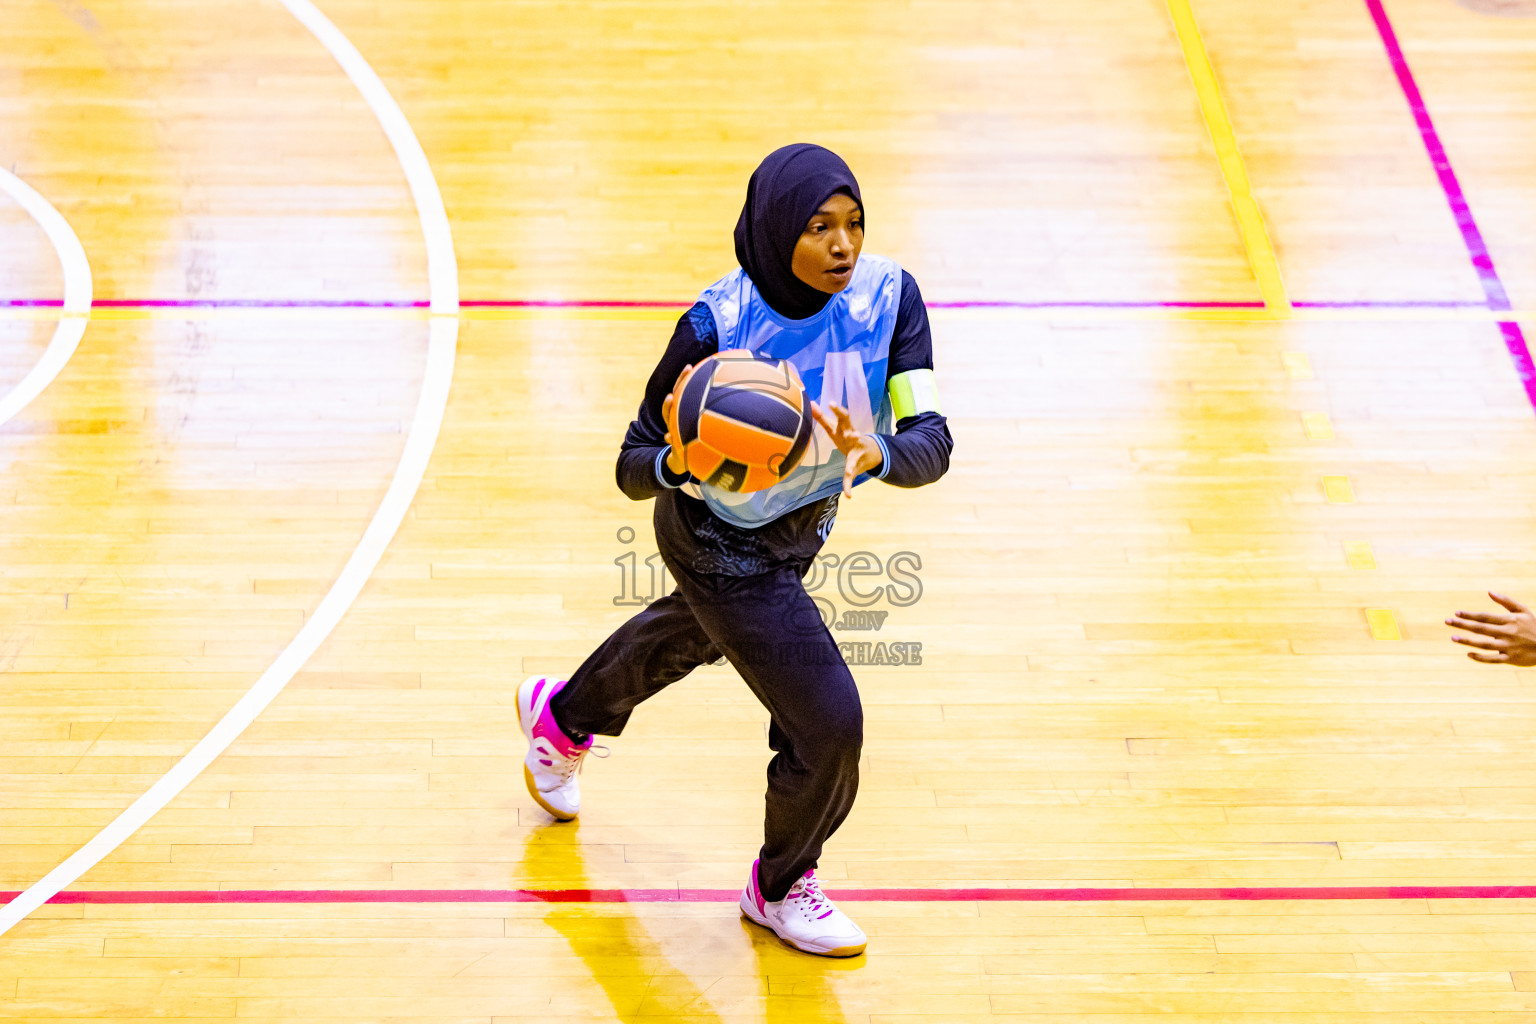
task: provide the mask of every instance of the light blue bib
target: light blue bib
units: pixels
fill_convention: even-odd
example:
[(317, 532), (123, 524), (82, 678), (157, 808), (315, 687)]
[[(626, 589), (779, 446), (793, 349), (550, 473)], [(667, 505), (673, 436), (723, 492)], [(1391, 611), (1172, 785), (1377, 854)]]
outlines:
[[(846, 408), (855, 427), (862, 433), (891, 434), (893, 420), (886, 392), (888, 359), (901, 296), (902, 270), (892, 259), (865, 254), (857, 261), (850, 284), (814, 316), (797, 322), (783, 318), (768, 306), (745, 271), (738, 269), (705, 290), (699, 298), (712, 311), (721, 350), (742, 349), (791, 362), (799, 372), (808, 396), (826, 411), (833, 403)], [(688, 483), (687, 492), (703, 499), (718, 517), (741, 528), (756, 528), (791, 510), (840, 492), (846, 461), (819, 424), (799, 466), (776, 485), (754, 493), (735, 493), (705, 484)], [(855, 486), (870, 478), (861, 473)]]

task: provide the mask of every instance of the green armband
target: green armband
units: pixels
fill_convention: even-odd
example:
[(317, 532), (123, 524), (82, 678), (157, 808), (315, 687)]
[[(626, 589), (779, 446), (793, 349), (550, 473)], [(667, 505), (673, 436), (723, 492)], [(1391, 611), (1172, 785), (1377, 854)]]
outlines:
[(896, 421), (926, 412), (940, 412), (934, 371), (926, 369), (917, 369), (896, 375), (888, 380), (888, 392), (894, 417)]

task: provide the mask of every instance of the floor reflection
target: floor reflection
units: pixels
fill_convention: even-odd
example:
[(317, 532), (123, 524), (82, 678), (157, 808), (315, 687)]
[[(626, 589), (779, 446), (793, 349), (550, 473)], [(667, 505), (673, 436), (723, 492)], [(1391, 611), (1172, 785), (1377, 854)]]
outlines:
[(861, 970), (867, 962), (867, 956), (836, 960), (811, 956), (789, 948), (765, 930), (741, 918), (738, 923), (751, 945), (756, 962), (756, 973), (764, 1002), (766, 1024), (845, 1024), (846, 1018), (832, 989), (830, 976), (835, 973)]
[[(832, 960), (802, 954), (783, 945), (775, 936), (735, 915), (733, 907), (705, 914), (668, 914), (663, 905), (656, 906), (653, 928), (674, 933), (660, 940), (627, 904), (550, 904), (542, 921), (563, 937), (605, 995), (619, 1021), (629, 1024), (677, 1019), (702, 1024), (730, 1021), (764, 1021), (768, 1024), (846, 1024), (831, 985), (832, 973), (862, 969), (866, 959)], [(578, 825), (551, 824), (530, 833), (516, 872), (517, 884), (531, 888), (592, 888)]]
[[(691, 977), (675, 966), (627, 905), (555, 905), (546, 910), (543, 922), (563, 936), (605, 994), (619, 1020), (628, 1023), (673, 1015), (702, 1023), (722, 1021)], [(530, 887), (591, 888), (583, 847), (579, 839), (579, 824), (553, 824), (534, 830), (526, 841), (518, 875), (519, 883)]]

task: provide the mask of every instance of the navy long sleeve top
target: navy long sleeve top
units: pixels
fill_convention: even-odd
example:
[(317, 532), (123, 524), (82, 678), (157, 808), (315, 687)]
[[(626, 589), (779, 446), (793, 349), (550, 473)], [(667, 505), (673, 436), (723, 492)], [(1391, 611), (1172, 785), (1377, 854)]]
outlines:
[[(786, 564), (806, 565), (822, 546), (836, 512), (838, 495), (797, 508), (754, 530), (741, 529), (716, 517), (703, 502), (676, 489), (689, 478), (674, 476), (664, 463), (668, 448), (662, 405), (684, 368), (718, 351), (718, 336), (710, 309), (700, 301), (678, 320), (669, 344), (648, 381), (645, 396), (621, 446), (616, 469), (618, 486), (634, 501), (658, 497), (655, 519), (659, 547), (664, 555), (690, 563), (696, 571), (749, 576)], [(916, 487), (936, 481), (946, 472), (953, 443), (944, 415), (926, 412), (899, 420), (896, 435), (883, 437), (888, 459), (870, 474), (899, 487)], [(915, 280), (903, 270), (901, 294), (887, 368), (887, 378), (912, 370), (933, 369), (932, 340), (926, 308)]]

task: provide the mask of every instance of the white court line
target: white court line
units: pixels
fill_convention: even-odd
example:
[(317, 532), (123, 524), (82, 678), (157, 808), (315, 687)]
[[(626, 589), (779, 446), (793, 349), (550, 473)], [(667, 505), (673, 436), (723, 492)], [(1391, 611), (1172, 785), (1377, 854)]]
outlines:
[(51, 204), (30, 186), (4, 168), (0, 168), (0, 189), (17, 201), (41, 226), (55, 250), (62, 266), (64, 286), (62, 314), (54, 334), (40, 359), (20, 382), (0, 399), (0, 426), (7, 422), (23, 409), (51, 383), (74, 353), (86, 329), (92, 301), (92, 279), (89, 264), (80, 241), (66, 221)]
[(102, 860), (166, 805), (219, 756), (270, 703), (332, 631), (358, 595), (402, 521), (419, 486), (442, 423), (451, 382), (458, 330), (457, 264), (441, 195), (418, 140), (380, 79), (342, 33), (307, 0), (280, 0), (328, 49), (365, 98), (393, 146), (414, 197), (427, 248), (431, 307), (428, 353), (421, 394), (395, 475), (372, 520), (335, 583), (287, 648), (224, 717), (179, 762), (104, 829), (53, 870), (0, 909), (0, 936)]

